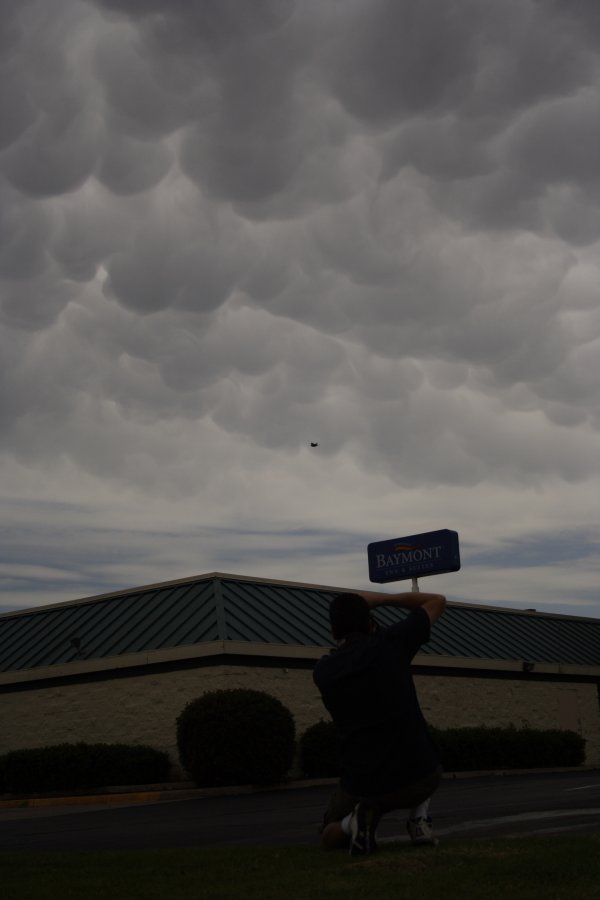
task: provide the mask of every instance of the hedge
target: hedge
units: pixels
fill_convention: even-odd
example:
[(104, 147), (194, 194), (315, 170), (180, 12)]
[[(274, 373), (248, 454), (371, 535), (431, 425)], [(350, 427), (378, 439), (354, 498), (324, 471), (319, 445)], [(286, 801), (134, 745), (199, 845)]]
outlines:
[(0, 756), (0, 793), (36, 793), (104, 787), (110, 785), (147, 784), (165, 781), (170, 770), (170, 760), (166, 753), (144, 745), (108, 744), (104, 743), (90, 744), (80, 742), (45, 746), (40, 748), (16, 750)]
[(292, 714), (278, 699), (264, 692), (248, 689), (231, 689), (208, 692), (189, 703), (177, 719), (177, 742), (181, 764), (199, 787), (247, 784), (273, 784), (284, 781), (292, 764), (295, 753), (295, 726)]
[[(451, 729), (430, 728), (430, 732), (440, 754), (445, 771), (471, 771), (580, 766), (585, 760), (585, 739), (573, 731), (553, 729), (545, 730), (506, 728), (467, 727)], [(332, 777), (338, 774), (336, 730), (333, 723), (321, 721), (307, 729), (302, 735), (299, 743), (301, 772), (307, 777)]]
[(513, 727), (505, 728), (467, 727), (445, 730), (431, 729), (432, 736), (439, 749), (445, 771), (465, 771), (561, 767), (573, 767), (582, 764), (585, 759), (585, 739), (576, 732), (556, 729), (542, 730), (527, 728), (517, 729)]

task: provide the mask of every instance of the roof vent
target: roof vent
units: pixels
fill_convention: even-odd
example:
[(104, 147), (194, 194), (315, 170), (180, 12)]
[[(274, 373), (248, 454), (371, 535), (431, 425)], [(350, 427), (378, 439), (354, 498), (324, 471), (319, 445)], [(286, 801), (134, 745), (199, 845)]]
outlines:
[(82, 656), (81, 642), (80, 636), (74, 635), (69, 638), (71, 646), (75, 649), (77, 656)]

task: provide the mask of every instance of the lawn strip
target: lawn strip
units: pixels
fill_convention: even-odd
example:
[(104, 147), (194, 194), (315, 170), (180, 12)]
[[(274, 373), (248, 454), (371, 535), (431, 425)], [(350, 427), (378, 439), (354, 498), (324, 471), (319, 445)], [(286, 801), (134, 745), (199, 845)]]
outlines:
[(486, 841), (449, 841), (436, 849), (393, 845), (366, 859), (351, 859), (342, 852), (324, 853), (315, 847), (249, 847), (55, 853), (0, 852), (0, 879), (3, 900), (92, 900), (165, 900), (228, 900), (241, 894), (245, 900), (316, 900), (323, 898), (393, 898), (397, 900), (429, 900), (436, 897), (461, 900), (468, 896), (480, 900), (506, 900), (507, 896), (520, 900), (600, 900), (600, 836), (578, 836)]

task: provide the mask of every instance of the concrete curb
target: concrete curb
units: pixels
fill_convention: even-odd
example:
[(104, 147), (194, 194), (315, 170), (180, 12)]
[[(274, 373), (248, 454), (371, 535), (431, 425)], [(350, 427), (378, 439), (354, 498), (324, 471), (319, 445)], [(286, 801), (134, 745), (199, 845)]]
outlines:
[[(337, 783), (337, 778), (299, 780), (271, 786), (259, 785), (246, 785), (211, 788), (195, 788), (192, 783), (175, 783), (162, 785), (158, 787), (151, 785), (109, 787), (100, 793), (94, 794), (58, 796), (12, 797), (0, 800), (0, 810), (68, 806), (134, 804), (152, 803), (227, 796), (236, 796), (273, 791), (291, 790), (332, 785)], [(465, 772), (445, 772), (442, 777), (447, 780), (542, 774), (556, 774), (578, 772), (600, 772), (596, 766), (579, 766), (575, 767), (473, 771)]]
[(268, 786), (262, 785), (245, 785), (211, 788), (195, 788), (192, 783), (185, 783), (185, 787), (175, 783), (159, 787), (147, 785), (139, 786), (110, 787), (101, 792), (82, 795), (76, 794), (64, 796), (55, 796), (43, 795), (32, 797), (10, 797), (0, 800), (0, 810), (7, 809), (87, 805), (110, 805), (126, 803), (150, 803), (192, 799), (205, 799), (213, 797), (234, 796), (270, 791), (290, 790), (335, 784), (337, 779), (309, 779)]

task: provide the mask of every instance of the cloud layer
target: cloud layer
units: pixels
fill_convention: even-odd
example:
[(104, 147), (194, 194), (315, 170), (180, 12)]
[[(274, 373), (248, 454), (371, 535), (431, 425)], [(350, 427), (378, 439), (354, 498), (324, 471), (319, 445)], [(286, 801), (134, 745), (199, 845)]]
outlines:
[[(585, 549), (555, 596), (556, 558), (520, 565), (526, 591), (540, 604), (598, 614), (597, 556), (600, 441), (600, 166), (599, 18), (594, 3), (468, 0), (442, 6), (433, 0), (292, 1), (170, 0), (22, 0), (3, 9), (0, 37), (0, 456), (7, 535), (18, 508), (19, 536), (5, 543), (3, 604), (38, 602), (72, 588), (49, 576), (49, 566), (82, 592), (165, 578), (218, 568), (309, 581), (356, 584), (366, 579), (365, 542), (444, 526), (458, 529), (471, 565), (444, 587), (454, 598), (519, 604), (509, 554), (501, 565), (495, 552), (512, 541), (565, 542)], [(113, 567), (115, 547), (141, 561)], [(238, 546), (238, 554), (223, 551), (224, 534)], [(52, 528), (70, 536), (65, 551)]]

